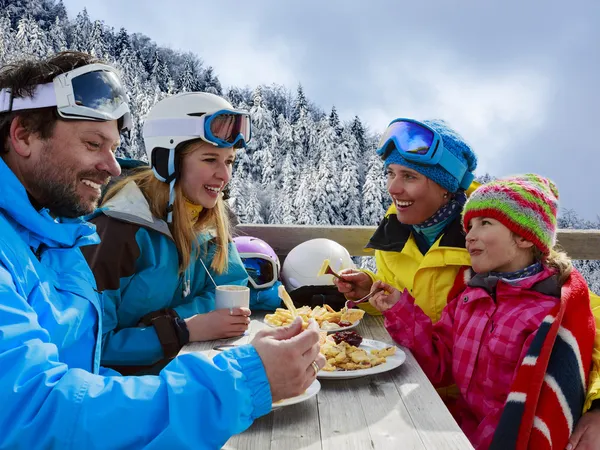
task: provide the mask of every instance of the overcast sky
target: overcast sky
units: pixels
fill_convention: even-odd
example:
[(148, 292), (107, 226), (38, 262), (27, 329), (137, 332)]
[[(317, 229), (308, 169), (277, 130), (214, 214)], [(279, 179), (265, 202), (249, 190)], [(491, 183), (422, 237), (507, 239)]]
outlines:
[(562, 207), (573, 208), (590, 220), (600, 214), (600, 148), (598, 144), (600, 109), (600, 2), (590, 0), (570, 3), (553, 0), (451, 1), (305, 0), (298, 2), (275, 0), (232, 1), (172, 0), (159, 7), (148, 7), (156, 2), (136, 0), (105, 0), (101, 1), (63, 0), (71, 19), (86, 6), (91, 19), (104, 20), (107, 25), (145, 34), (162, 46), (195, 53), (215, 69), (224, 87), (279, 83), (293, 89), (301, 82), (308, 97), (327, 112), (334, 104), (343, 120), (358, 115), (372, 130), (380, 131), (394, 118), (402, 116), (420, 119), (444, 118), (468, 140), (480, 158), (477, 174), (486, 172), (499, 176), (528, 171), (548, 176), (559, 185)]

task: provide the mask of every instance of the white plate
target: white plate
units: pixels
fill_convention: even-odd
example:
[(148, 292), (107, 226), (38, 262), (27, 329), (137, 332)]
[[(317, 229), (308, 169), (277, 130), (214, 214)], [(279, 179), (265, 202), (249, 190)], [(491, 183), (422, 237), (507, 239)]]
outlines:
[[(335, 329), (329, 330), (319, 329), (319, 331), (326, 331), (329, 333), (334, 333), (336, 332), (349, 330), (354, 328), (358, 326), (360, 322), (360, 319), (349, 326), (347, 327), (342, 327)], [(278, 326), (270, 323), (265, 320), (263, 320), (263, 324), (264, 323), (268, 326), (273, 328), (277, 328)]]
[(282, 400), (273, 404), (271, 409), (276, 409), (285, 406), (287, 406), (303, 402), (315, 396), (321, 390), (321, 385), (318, 380), (315, 379), (314, 381), (308, 388), (304, 393), (298, 396)]
[[(406, 359), (406, 354), (397, 346), (395, 355), (387, 356), (386, 359), (386, 363), (366, 369), (362, 369), (330, 372), (321, 370), (317, 376), (320, 379), (349, 379), (367, 376), (381, 373), (389, 371), (403, 364)], [(366, 350), (369, 354), (371, 349), (382, 349), (393, 345), (379, 341), (366, 339), (363, 340), (359, 348)]]

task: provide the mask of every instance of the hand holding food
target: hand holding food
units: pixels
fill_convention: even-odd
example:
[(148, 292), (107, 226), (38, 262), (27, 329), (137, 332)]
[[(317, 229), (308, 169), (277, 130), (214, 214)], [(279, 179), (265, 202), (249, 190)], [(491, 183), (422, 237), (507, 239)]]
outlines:
[(370, 304), (374, 307), (381, 312), (386, 311), (394, 306), (401, 299), (402, 293), (398, 290), (392, 286), (381, 281), (378, 281), (373, 284), (371, 291), (373, 292), (379, 288), (380, 292), (374, 294), (369, 300)]
[(273, 402), (292, 397), (302, 394), (313, 382), (318, 371), (325, 363), (324, 358), (319, 351), (319, 333), (315, 323), (303, 332), (300, 319), (296, 319), (290, 326), (282, 328), (262, 330), (258, 332), (252, 342), (263, 363), (270, 385)]
[(354, 269), (346, 269), (339, 272), (339, 279), (334, 277), (333, 282), (337, 287), (339, 292), (344, 294), (347, 299), (352, 300), (356, 300), (365, 296), (369, 293), (373, 283), (371, 278), (367, 273)]

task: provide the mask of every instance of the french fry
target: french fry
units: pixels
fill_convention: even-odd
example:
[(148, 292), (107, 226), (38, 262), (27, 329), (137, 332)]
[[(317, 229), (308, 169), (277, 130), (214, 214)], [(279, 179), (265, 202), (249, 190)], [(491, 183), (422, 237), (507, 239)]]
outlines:
[(280, 285), (278, 289), (278, 293), (279, 297), (283, 300), (285, 306), (287, 307), (291, 314), (293, 319), (294, 319), (298, 316), (297, 311), (295, 307), (291, 298), (285, 289), (284, 285)]

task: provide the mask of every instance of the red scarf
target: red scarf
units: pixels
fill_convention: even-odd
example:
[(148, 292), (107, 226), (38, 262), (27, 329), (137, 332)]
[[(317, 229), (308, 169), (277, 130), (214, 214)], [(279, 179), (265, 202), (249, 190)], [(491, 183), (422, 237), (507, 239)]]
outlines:
[(564, 449), (575, 426), (581, 415), (586, 394), (595, 336), (595, 322), (591, 311), (588, 287), (581, 274), (574, 269), (566, 283), (562, 286), (560, 303), (545, 318), (516, 374), (490, 449), (495, 450), (537, 450)]

